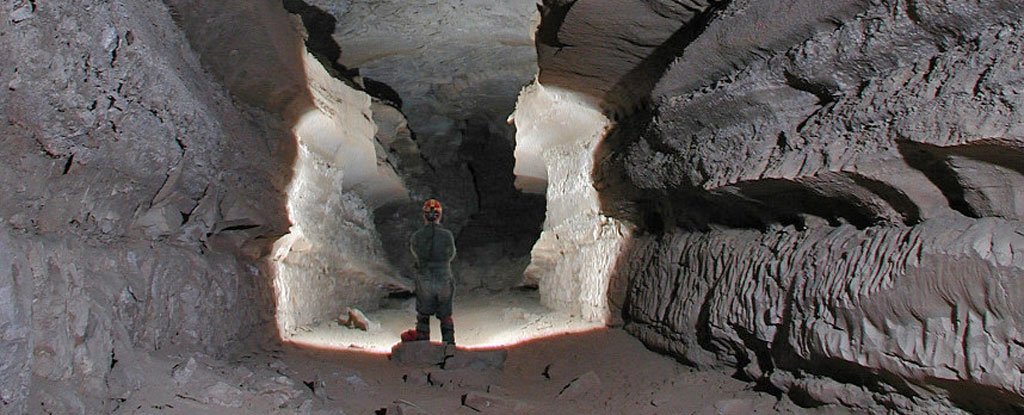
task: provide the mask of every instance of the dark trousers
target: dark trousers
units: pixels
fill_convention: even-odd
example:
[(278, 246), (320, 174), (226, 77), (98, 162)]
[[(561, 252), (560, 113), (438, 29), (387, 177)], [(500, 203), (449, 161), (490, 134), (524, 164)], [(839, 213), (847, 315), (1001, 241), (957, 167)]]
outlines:
[(418, 314), (416, 328), (419, 337), (424, 340), (429, 339), (430, 326), (429, 322), (430, 316), (435, 316), (441, 321), (442, 340), (447, 343), (454, 343), (454, 323), (452, 318), (453, 300), (455, 291), (454, 280), (450, 274), (425, 272), (416, 280), (416, 309)]

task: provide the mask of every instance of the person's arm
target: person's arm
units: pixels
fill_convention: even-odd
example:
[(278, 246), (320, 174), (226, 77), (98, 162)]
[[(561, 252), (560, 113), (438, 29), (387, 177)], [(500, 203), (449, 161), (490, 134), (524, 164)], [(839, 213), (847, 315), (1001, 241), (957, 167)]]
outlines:
[(416, 234), (414, 233), (410, 238), (408, 243), (410, 252), (411, 252), (413, 259), (413, 269), (419, 271), (419, 264), (420, 262), (417, 254), (416, 245)]
[(451, 232), (449, 230), (446, 234), (446, 244), (445, 249), (446, 247), (445, 254), (449, 262), (456, 256), (456, 248), (454, 238)]

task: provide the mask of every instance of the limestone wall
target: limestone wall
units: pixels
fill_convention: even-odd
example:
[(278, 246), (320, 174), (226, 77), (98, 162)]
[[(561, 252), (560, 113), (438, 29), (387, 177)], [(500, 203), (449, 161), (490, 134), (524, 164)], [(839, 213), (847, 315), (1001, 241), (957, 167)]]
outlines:
[[(371, 97), (349, 79), (340, 79), (305, 49), (305, 40), (309, 39), (298, 15), (290, 15), (281, 4), (266, 1), (218, 3), (178, 0), (170, 2), (182, 28), (206, 65), (236, 96), (273, 113), (291, 130), (296, 149), (286, 183), (288, 230), (274, 241), (273, 251), (267, 258), (273, 271), (276, 323), (285, 338), (297, 328), (334, 319), (346, 307), (375, 308), (383, 286), (396, 276), (384, 255), (371, 213), (376, 207), (408, 200), (406, 186), (386, 159), (386, 149), (375, 138), (377, 131), (371, 106)], [(261, 22), (253, 27), (248, 22)]]
[(291, 334), (299, 327), (335, 319), (345, 307), (376, 309), (386, 283), (398, 280), (398, 276), (387, 260), (374, 224), (373, 209), (382, 205), (409, 200), (406, 189), (393, 167), (378, 158), (377, 126), (373, 121), (370, 96), (330, 76), (318, 61), (307, 53), (303, 58), (314, 106), (300, 116), (293, 128), (298, 145), (293, 177), (288, 189), (288, 215), (292, 224), (288, 234), (277, 241), (271, 259), (276, 271), (274, 284), (277, 301), (277, 323), (284, 335)]
[[(0, 311), (0, 348), (6, 357), (0, 367), (0, 412), (109, 413), (142, 383), (124, 370), (138, 357), (156, 349), (177, 348), (221, 354), (244, 343), (277, 339), (280, 321), (305, 324), (358, 301), (371, 302), (370, 289), (377, 290), (385, 263), (369, 209), (404, 195), (404, 189), (374, 138), (369, 96), (329, 77), (323, 68), (307, 62), (301, 27), (277, 2), (120, 1), (9, 2), (0, 8), (0, 60), (10, 65), (0, 72), (0, 140), (5, 146), (0, 163)], [(319, 111), (336, 134), (325, 134), (315, 146), (297, 141), (296, 122), (311, 111)], [(275, 292), (274, 278), (284, 275), (306, 283)], [(349, 154), (336, 148), (359, 139), (361, 153)], [(304, 238), (289, 238), (288, 250), (275, 242), (301, 228)], [(303, 307), (289, 308), (276, 302), (280, 293)], [(270, 265), (301, 262), (290, 274)], [(306, 250), (288, 255), (295, 246)]]
[(944, 410), (947, 405), (986, 410), (1004, 410), (1019, 402), (1023, 351), (1018, 321), (1024, 314), (1016, 298), (1024, 293), (1020, 280), (1024, 243), (1020, 222), (992, 219), (931, 220), (917, 226), (859, 230), (852, 226), (813, 229), (802, 232), (786, 229), (771, 233), (737, 230), (641, 237), (634, 241), (627, 269), (634, 277), (627, 301), (628, 329), (654, 348), (669, 352), (701, 367), (737, 366), (749, 379), (761, 381), (785, 391), (808, 405), (827, 403), (866, 408), (893, 408), (901, 411)]
[[(670, 18), (677, 22), (635, 31), (595, 32), (590, 28), (607, 24), (601, 2), (547, 2), (539, 34), (542, 80), (592, 95), (616, 120), (598, 151), (593, 185), (600, 190), (601, 212), (639, 226), (616, 263), (611, 300), (623, 299), (626, 328), (650, 345), (696, 365), (738, 368), (741, 376), (806, 405), (839, 404), (871, 411), (951, 413), (956, 411), (1007, 412), (1021, 405), (1019, 332), (1023, 311), (1010, 299), (1019, 296), (1021, 229), (1020, 198), (1024, 178), (1019, 85), (1024, 5), (1005, 1), (786, 2), (769, 0), (704, 3), (647, 2), (622, 11), (621, 21)], [(636, 80), (642, 72), (659, 79), (652, 85)]]
[(546, 189), (547, 211), (542, 232), (531, 253), (531, 262), (525, 273), (525, 279), (538, 285), (543, 303), (555, 309), (568, 311), (594, 321), (607, 321), (610, 317), (607, 299), (610, 269), (621, 248), (622, 241), (629, 236), (630, 227), (600, 213), (597, 191), (593, 187), (590, 173), (593, 168), (594, 151), (609, 129), (609, 120), (583, 96), (571, 92), (534, 83), (522, 91), (513, 118), (517, 126), (516, 180), (524, 179), (534, 188)]
[(263, 112), (241, 109), (200, 63), (162, 2), (9, 2), (0, 8), (0, 58), (8, 65), (0, 74), (0, 137), (6, 150), (0, 155), (0, 252), (0, 277), (4, 362), (0, 367), (2, 412), (102, 413), (113, 410), (117, 397), (134, 387), (113, 362), (130, 365), (132, 353), (175, 345), (219, 353), (252, 335), (268, 335), (272, 317), (257, 310), (272, 310), (266, 273), (255, 260), (287, 226), (284, 211), (291, 133)]

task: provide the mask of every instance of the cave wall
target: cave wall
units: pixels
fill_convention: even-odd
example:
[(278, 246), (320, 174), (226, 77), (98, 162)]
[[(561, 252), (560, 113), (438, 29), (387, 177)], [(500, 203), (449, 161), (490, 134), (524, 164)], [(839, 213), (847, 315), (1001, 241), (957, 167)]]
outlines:
[[(415, 144), (407, 140), (377, 141), (371, 98), (348, 79), (337, 79), (305, 50), (302, 24), (276, 1), (200, 2), (170, 0), (131, 2), (70, 1), (55, 3), (16, 1), (0, 6), (0, 59), (11, 64), (0, 71), (0, 139), (7, 150), (0, 157), (0, 225), (0, 348), (6, 358), (0, 366), (0, 412), (109, 413), (144, 384), (145, 375), (132, 367), (148, 353), (162, 349), (193, 350), (218, 356), (253, 342), (277, 341), (282, 320), (292, 327), (334, 315), (346, 305), (371, 305), (390, 274), (373, 221), (373, 208), (406, 197), (404, 185), (386, 159), (396, 146), (415, 153)], [(313, 304), (312, 309), (287, 308), (294, 303)], [(338, 149), (347, 146), (360, 148), (358, 155)], [(298, 283), (281, 287), (282, 277)]]
[(621, 21), (659, 21), (643, 30), (607, 23), (610, 3), (545, 1), (538, 37), (542, 82), (593, 97), (614, 122), (597, 149), (593, 185), (599, 192), (602, 213), (639, 227), (618, 258), (608, 295), (612, 309), (621, 305), (626, 328), (650, 346), (701, 367), (736, 367), (738, 374), (806, 405), (839, 404), (874, 411), (950, 413), (957, 411), (1003, 412), (1018, 410), (1022, 402), (1019, 328), (1024, 314), (1012, 299), (1020, 294), (1022, 165), (1021, 100), (1021, 24), (1024, 6), (1006, 1), (783, 2), (779, 1), (638, 2), (615, 18)]
[[(276, 298), (276, 323), (285, 337), (301, 327), (334, 320), (345, 307), (375, 309), (387, 286), (400, 284), (382, 249), (381, 238), (375, 228), (373, 211), (381, 206), (409, 201), (406, 186), (395, 170), (400, 164), (387, 158), (401, 148), (409, 155), (419, 152), (412, 140), (378, 132), (377, 120), (405, 122), (387, 103), (375, 102), (361, 87), (315, 53), (323, 52), (319, 34), (308, 32), (300, 15), (291, 15), (281, 4), (273, 1), (212, 3), (199, 1), (169, 0), (177, 20), (209, 69), (238, 97), (278, 116), (290, 126), (298, 145), (291, 179), (286, 189), (288, 218), (291, 224), (286, 234), (276, 241), (269, 257), (274, 272), (273, 287)], [(390, 118), (375, 116), (375, 112), (391, 114)]]
[[(305, 131), (320, 134), (332, 130), (317, 123), (312, 127), (300, 123), (296, 130), (299, 138), (299, 152), (295, 165), (295, 176), (288, 190), (288, 212), (293, 224), (288, 233), (276, 242), (271, 260), (276, 270), (274, 285), (277, 298), (277, 324), (284, 336), (293, 334), (297, 328), (335, 320), (346, 307), (355, 307), (365, 310), (377, 309), (380, 298), (384, 297), (386, 284), (397, 277), (386, 257), (374, 221), (372, 198), (361, 197), (359, 191), (344, 191), (348, 182), (360, 179), (358, 167), (345, 164), (307, 144)], [(356, 185), (373, 191), (373, 195), (385, 199), (406, 199), (405, 190), (395, 178), (393, 169), (385, 178), (374, 177), (377, 167), (375, 154), (370, 154), (361, 161), (367, 163), (371, 170)], [(336, 100), (350, 106), (345, 109), (351, 115), (359, 115), (363, 128), (344, 128), (355, 135), (350, 140), (373, 146), (373, 126), (369, 112), (369, 95), (350, 89), (349, 101)], [(353, 146), (343, 144), (334, 144), (339, 151), (351, 151)], [(336, 137), (325, 137), (329, 143), (338, 141)], [(317, 114), (322, 122), (330, 119)]]
[(347, 306), (367, 310), (376, 309), (389, 281), (397, 281), (396, 272), (387, 260), (374, 221), (373, 210), (385, 204), (408, 202), (408, 191), (393, 167), (383, 159), (383, 145), (376, 140), (377, 126), (374, 122), (370, 96), (332, 77), (312, 55), (305, 54), (306, 76), (315, 106), (302, 115), (294, 127), (299, 147), (294, 179), (288, 189), (288, 212), (293, 224), (288, 235), (277, 242), (272, 259), (277, 270), (275, 285), (278, 301), (278, 324), (283, 333), (290, 334), (300, 327), (334, 320)]
[(947, 411), (949, 405), (984, 411), (1007, 411), (1021, 403), (1020, 371), (1024, 355), (1018, 323), (1023, 311), (1016, 299), (1021, 293), (1022, 223), (995, 218), (928, 221), (917, 226), (858, 229), (852, 226), (818, 227), (800, 233), (790, 228), (775, 232), (724, 230), (701, 233), (679, 232), (634, 239), (626, 271), (635, 275), (627, 300), (628, 329), (651, 347), (674, 354), (698, 367), (736, 367), (743, 376), (780, 389), (806, 405), (837, 404), (875, 410), (889, 408), (907, 412), (924, 410)]
[(54, 3), (15, 1), (0, 6), (0, 59), (8, 63), (0, 73), (0, 107), (4, 118), (0, 130), (3, 145), (0, 208), (0, 286), (3, 320), (2, 413), (46, 411), (61, 413), (110, 412), (117, 398), (138, 385), (115, 381), (133, 353), (176, 345), (218, 353), (251, 335), (266, 335), (273, 317), (258, 310), (273, 310), (265, 270), (255, 260), (286, 227), (283, 190), (289, 179), (290, 131), (272, 116), (236, 105), (221, 84), (204, 70), (163, 3), (156, 1), (128, 2), (73, 1)]

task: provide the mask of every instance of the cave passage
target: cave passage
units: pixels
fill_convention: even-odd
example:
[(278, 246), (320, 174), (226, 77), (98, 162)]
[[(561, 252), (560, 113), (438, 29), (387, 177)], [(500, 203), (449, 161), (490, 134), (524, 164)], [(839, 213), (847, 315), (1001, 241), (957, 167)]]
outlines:
[[(455, 234), (458, 254), (452, 265), (457, 286), (454, 310), (457, 344), (466, 347), (502, 346), (542, 336), (586, 330), (604, 325), (605, 320), (570, 303), (550, 300), (580, 296), (560, 290), (604, 293), (604, 289), (544, 283), (550, 260), (550, 243), (539, 242), (546, 219), (546, 173), (523, 174), (522, 164), (544, 169), (536, 154), (519, 155), (519, 142), (535, 142), (546, 127), (531, 126), (530, 133), (519, 133), (511, 119), (520, 89), (537, 75), (536, 59), (532, 39), (534, 3), (513, 1), (500, 7), (486, 4), (486, 14), (472, 7), (442, 11), (425, 19), (400, 2), (383, 2), (379, 7), (393, 11), (381, 27), (366, 27), (361, 3), (347, 10), (319, 8), (313, 2), (285, 1), (288, 11), (301, 16), (307, 32), (305, 74), (315, 106), (305, 109), (293, 128), (299, 150), (287, 196), (291, 230), (276, 242), (274, 256), (277, 325), (282, 340), (318, 348), (353, 348), (377, 352), (388, 351), (415, 322), (414, 271), (407, 238), (422, 224), (418, 206), (427, 198), (439, 198), (444, 205), (444, 226)], [(351, 308), (364, 314), (369, 322), (365, 330), (341, 324)], [(438, 322), (432, 318), (433, 341), (439, 340)], [(416, 52), (409, 52), (409, 38), (416, 38)], [(426, 30), (431, 36), (409, 36)], [(599, 277), (589, 284), (607, 283)], [(380, 29), (402, 27), (397, 32)]]
[[(583, 331), (603, 326), (603, 321), (594, 321), (570, 310), (555, 310), (543, 305), (537, 284), (523, 277), (530, 263), (532, 248), (540, 236), (545, 205), (543, 196), (521, 192), (514, 187), (512, 148), (506, 137), (489, 133), (485, 125), (470, 123), (459, 151), (464, 156), (463, 167), (470, 172), (475, 192), (475, 205), (468, 208), (458, 206), (459, 200), (453, 198), (454, 211), (468, 210), (467, 218), (455, 217), (447, 227), (456, 231), (457, 257), (452, 265), (457, 284), (455, 305), (456, 337), (459, 345), (465, 347), (498, 347), (546, 336)], [(279, 283), (282, 292), (300, 291), (307, 294), (299, 302), (322, 305), (320, 310), (296, 305), (300, 313), (320, 313), (309, 319), (304, 316), (290, 316), (298, 323), (281, 335), (292, 343), (315, 348), (350, 348), (381, 353), (390, 351), (403, 331), (413, 327), (415, 320), (415, 299), (410, 289), (415, 274), (407, 254), (409, 230), (422, 224), (415, 201), (401, 199), (378, 207), (374, 212), (376, 228), (385, 244), (381, 247), (393, 268), (366, 267), (361, 271), (346, 270), (344, 264), (354, 263), (350, 253), (328, 256), (296, 256), (310, 262), (283, 266), (280, 273)], [(332, 190), (316, 187), (316, 163), (301, 163), (296, 166), (297, 185), (292, 193), (291, 214), (295, 220), (306, 223), (303, 229), (325, 235), (340, 235), (351, 224), (322, 220), (320, 203), (308, 203), (314, 193)], [(347, 282), (331, 279), (322, 266), (308, 266), (322, 260), (333, 261), (325, 265), (339, 271), (343, 278), (369, 279), (370, 285), (363, 295), (370, 298), (352, 298), (341, 293), (329, 294)], [(344, 325), (338, 317), (346, 317), (349, 306), (364, 312), (369, 324), (365, 330)], [(327, 128), (316, 128), (298, 133), (300, 141), (307, 136), (322, 137)], [(398, 277), (376, 279), (367, 274), (372, 268), (380, 272), (398, 272)], [(436, 318), (431, 318), (433, 341), (439, 340), (440, 328)], [(342, 244), (346, 241), (320, 237), (320, 244)], [(303, 278), (323, 282), (309, 285), (294, 280)], [(323, 252), (323, 247), (309, 246), (304, 249)], [(279, 309), (288, 313), (288, 304), (279, 304)]]
[[(0, 413), (92, 414), (565, 413), (635, 414), (866, 413), (990, 414), (1024, 412), (1024, 203), (1024, 1), (542, 0), (131, 0), (10, 0), (0, 10), (0, 179)], [(415, 322), (410, 235), (423, 224), (420, 207), (428, 197), (444, 202), (444, 225), (456, 235), (456, 347), (398, 340)], [(340, 316), (365, 316), (365, 328), (342, 326)]]

